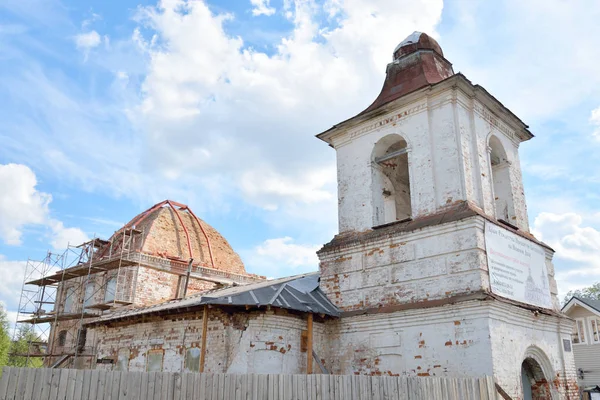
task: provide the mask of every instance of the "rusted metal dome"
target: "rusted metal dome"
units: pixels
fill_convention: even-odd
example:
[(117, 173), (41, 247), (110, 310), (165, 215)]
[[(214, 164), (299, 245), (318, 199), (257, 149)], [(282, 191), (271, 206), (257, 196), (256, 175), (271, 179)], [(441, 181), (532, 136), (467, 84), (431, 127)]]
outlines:
[(373, 103), (360, 114), (374, 110), (390, 102), (422, 88), (439, 82), (454, 75), (452, 64), (444, 58), (442, 49), (437, 42), (427, 34), (419, 32), (413, 32), (394, 49), (394, 60), (387, 66), (385, 82), (379, 95)]

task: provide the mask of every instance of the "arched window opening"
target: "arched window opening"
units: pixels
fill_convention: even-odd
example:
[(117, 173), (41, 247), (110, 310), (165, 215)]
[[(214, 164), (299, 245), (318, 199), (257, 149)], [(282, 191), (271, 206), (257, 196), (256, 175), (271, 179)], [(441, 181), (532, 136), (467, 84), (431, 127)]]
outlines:
[(514, 211), (513, 199), (510, 178), (510, 164), (507, 158), (505, 150), (500, 141), (497, 137), (492, 136), (489, 142), (493, 187), (496, 219), (506, 221), (504, 222), (513, 223)]
[(114, 276), (107, 280), (106, 287), (104, 297), (104, 302), (106, 303), (113, 302), (115, 299), (117, 282), (117, 278), (118, 277)]
[(539, 363), (534, 358), (526, 358), (521, 367), (521, 374), (523, 394), (523, 400), (544, 400), (551, 399), (552, 397), (550, 385), (547, 380)]
[(74, 311), (73, 308), (75, 293), (75, 288), (71, 287), (69, 287), (65, 292), (63, 311), (65, 313), (70, 313)]
[(393, 134), (382, 138), (375, 146), (373, 154), (373, 188), (374, 222), (375, 226), (408, 219), (412, 217), (411, 198), (407, 143), (401, 136)]
[(65, 330), (63, 330), (59, 332), (58, 337), (58, 346), (62, 346), (61, 347), (65, 346), (66, 342), (67, 335), (67, 331)]

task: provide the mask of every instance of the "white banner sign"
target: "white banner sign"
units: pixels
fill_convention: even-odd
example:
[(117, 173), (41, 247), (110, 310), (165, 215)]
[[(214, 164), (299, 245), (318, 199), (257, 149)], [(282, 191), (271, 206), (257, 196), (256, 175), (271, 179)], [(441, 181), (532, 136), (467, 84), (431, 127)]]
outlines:
[(545, 308), (552, 308), (548, 277), (545, 262), (545, 252), (541, 246), (487, 221), (485, 227), (485, 238), (489, 272), (492, 292), (501, 296), (517, 301)]

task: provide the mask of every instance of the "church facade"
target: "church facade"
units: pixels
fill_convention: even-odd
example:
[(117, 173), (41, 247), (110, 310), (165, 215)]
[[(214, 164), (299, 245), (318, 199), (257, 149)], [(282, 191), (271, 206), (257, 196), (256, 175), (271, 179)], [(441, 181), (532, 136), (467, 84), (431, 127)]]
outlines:
[[(231, 286), (216, 278), (217, 262), (202, 268), (205, 274), (213, 271), (211, 287), (192, 291), (192, 295), (179, 295), (182, 279), (174, 278), (168, 296), (109, 309), (85, 321), (86, 346), (94, 350), (95, 363), (86, 367), (110, 370), (257, 373), (319, 373), (414, 376), (429, 377), (493, 376), (501, 388), (514, 399), (578, 399), (575, 368), (571, 344), (572, 321), (560, 312), (552, 261), (553, 250), (530, 234), (518, 150), (521, 143), (533, 137), (524, 123), (482, 87), (455, 73), (435, 39), (416, 31), (395, 49), (380, 96), (364, 111), (317, 136), (336, 150), (339, 200), (339, 233), (319, 251), (320, 272), (265, 282), (261, 277), (230, 274)], [(198, 282), (208, 278), (198, 272), (190, 276)], [(163, 277), (152, 282), (153, 287), (169, 283)], [(164, 271), (185, 276), (185, 269)], [(233, 272), (246, 274), (242, 266)], [(163, 267), (148, 264), (149, 270)]]

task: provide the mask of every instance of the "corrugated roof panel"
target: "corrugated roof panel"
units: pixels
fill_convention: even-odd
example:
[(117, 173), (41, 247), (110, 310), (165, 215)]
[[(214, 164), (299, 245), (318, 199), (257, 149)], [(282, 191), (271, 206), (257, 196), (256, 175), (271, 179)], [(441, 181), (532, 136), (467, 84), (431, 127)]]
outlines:
[(316, 272), (242, 286), (230, 287), (213, 291), (179, 300), (174, 300), (148, 307), (120, 311), (118, 310), (97, 319), (90, 323), (98, 323), (136, 316), (161, 312), (175, 313), (180, 310), (205, 304), (236, 306), (272, 306), (304, 312), (310, 312), (339, 317), (339, 311), (320, 289), (319, 284), (319, 273)]

